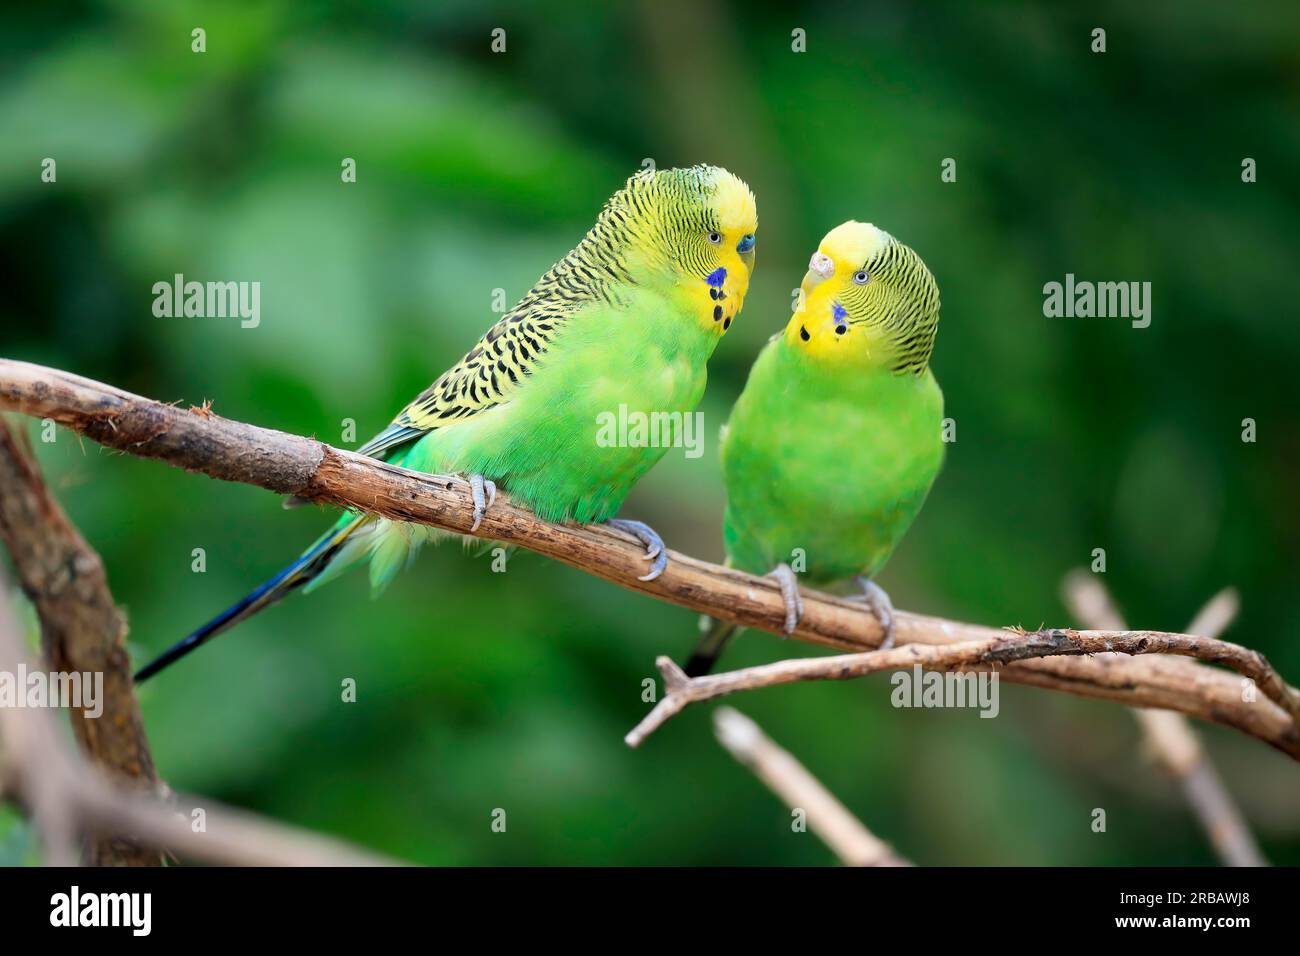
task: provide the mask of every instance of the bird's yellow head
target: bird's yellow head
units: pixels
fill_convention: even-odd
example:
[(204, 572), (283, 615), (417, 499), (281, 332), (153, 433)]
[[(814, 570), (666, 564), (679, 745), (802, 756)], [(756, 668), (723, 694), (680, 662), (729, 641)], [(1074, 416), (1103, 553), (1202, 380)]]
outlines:
[(667, 270), (673, 285), (701, 324), (724, 334), (743, 305), (755, 261), (756, 205), (752, 190), (741, 180), (723, 168), (701, 165), (682, 169), (646, 170), (634, 175), (612, 200), (606, 212), (612, 214), (629, 238), (626, 249), (629, 258), (638, 257), (654, 270)]
[(940, 302), (937, 284), (925, 264), (912, 249), (871, 224), (849, 221), (828, 232), (812, 257), (800, 289), (799, 301), (784, 334), (787, 345), (816, 359), (919, 373), (927, 367), (936, 337)]

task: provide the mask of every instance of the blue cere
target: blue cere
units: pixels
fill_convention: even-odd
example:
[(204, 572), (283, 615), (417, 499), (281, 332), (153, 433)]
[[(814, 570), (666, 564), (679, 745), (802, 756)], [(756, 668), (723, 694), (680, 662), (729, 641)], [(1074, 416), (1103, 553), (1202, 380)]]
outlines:
[(753, 250), (755, 245), (755, 236), (752, 234), (748, 234), (742, 237), (736, 248), (737, 252), (742, 254), (747, 253)]

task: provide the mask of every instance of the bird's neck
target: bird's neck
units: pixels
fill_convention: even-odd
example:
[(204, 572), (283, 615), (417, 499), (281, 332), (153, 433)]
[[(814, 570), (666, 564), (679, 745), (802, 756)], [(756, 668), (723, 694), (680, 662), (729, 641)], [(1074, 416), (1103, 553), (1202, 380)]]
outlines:
[(927, 365), (916, 371), (895, 372), (887, 362), (847, 360), (820, 352), (811, 352), (784, 334), (772, 342), (776, 350), (776, 374), (794, 392), (803, 395), (822, 394), (859, 401), (870, 401), (884, 394), (913, 389), (932, 377)]

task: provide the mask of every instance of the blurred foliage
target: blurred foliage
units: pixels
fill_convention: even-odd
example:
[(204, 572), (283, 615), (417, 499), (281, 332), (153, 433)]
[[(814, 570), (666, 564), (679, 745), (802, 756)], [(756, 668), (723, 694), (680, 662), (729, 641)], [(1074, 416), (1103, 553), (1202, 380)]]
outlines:
[[(344, 418), (363, 440), (468, 347), (489, 321), (493, 288), (515, 299), (586, 230), (604, 198), (649, 156), (660, 166), (719, 163), (748, 179), (760, 200), (759, 266), (743, 318), (718, 348), (703, 409), (714, 435), (761, 344), (787, 320), (792, 293), (821, 234), (848, 217), (875, 221), (921, 251), (940, 281), (945, 309), (934, 365), (959, 431), (932, 499), (882, 580), (901, 607), (997, 624), (1062, 622), (1061, 575), (1107, 549), (1107, 581), (1133, 625), (1179, 629), (1218, 587), (1238, 585), (1244, 608), (1233, 633), (1300, 679), (1294, 588), (1300, 547), (1296, 397), (1297, 57), (1300, 10), (1294, 3), (1100, 3), (1085, 13), (1047, 4), (821, 4), (799, 15), (737, 4), (452, 3), (107, 3), (15, 7), (0, 14), (0, 247), (8, 277), (0, 304), (2, 354), (66, 368), (163, 400), (212, 401), (220, 414), (339, 443)], [(690, 711), (635, 753), (620, 738), (646, 710), (640, 689), (657, 653), (684, 654), (695, 635), (695, 616), (520, 552), (503, 575), (452, 546), (427, 553), (376, 603), (359, 573), (258, 617), (143, 689), (142, 701), (159, 765), (169, 783), (428, 864), (818, 864), (830, 858), (812, 835), (791, 833), (787, 811), (712, 741), (707, 708)], [(1121, 708), (1004, 685), (1001, 716), (892, 710), (883, 680), (781, 689), (735, 700), (907, 856), (928, 863), (1184, 864), (1213, 860), (1180, 798), (1139, 753), (1135, 722)], [(164, 647), (277, 569), (328, 520), (312, 508), (285, 513), (274, 496), (104, 451), (63, 431), (40, 455), (56, 491), (106, 562), (140, 659)], [(701, 460), (671, 453), (634, 493), (625, 513), (651, 521), (678, 550), (719, 559), (722, 494), (712, 441)], [(1209, 727), (1204, 734), (1273, 861), (1300, 863), (1300, 772), (1258, 743)], [(174, 275), (262, 282), (262, 324), (153, 318), (151, 285)], [(1155, 316), (1145, 331), (1119, 319), (1045, 319), (1041, 287), (1070, 271), (1082, 279), (1151, 281)], [(735, 666), (807, 650), (751, 634), (727, 658)], [(31, 858), (31, 839), (0, 816), (0, 863)], [(57, 185), (38, 181), (45, 156), (58, 159)], [(340, 183), (341, 158), (357, 159), (358, 183)], [(1091, 808), (1107, 808), (1108, 833), (1090, 832)], [(1107, 28), (1108, 52), (1090, 53), (1090, 30)], [(357, 679), (358, 703), (339, 703), (344, 677)], [(207, 53), (190, 53), (192, 27), (207, 29)], [(1240, 181), (1244, 156), (1258, 160), (1259, 183)], [(507, 53), (490, 53), (490, 31), (507, 29)], [(508, 833), (490, 832), (493, 808), (507, 809)], [(792, 28), (807, 30), (807, 54), (791, 53)], [(957, 159), (957, 182), (940, 182), (942, 158)], [(1258, 421), (1258, 443), (1240, 441), (1244, 417)], [(207, 573), (191, 573), (192, 548), (206, 549)]]

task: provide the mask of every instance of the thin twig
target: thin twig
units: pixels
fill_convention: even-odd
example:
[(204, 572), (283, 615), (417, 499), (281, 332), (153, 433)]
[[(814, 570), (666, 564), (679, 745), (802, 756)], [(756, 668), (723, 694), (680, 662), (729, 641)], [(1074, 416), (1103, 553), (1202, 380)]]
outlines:
[(1227, 587), (1215, 594), (1197, 613), (1187, 628), (1188, 633), (1216, 639), (1233, 624), (1240, 610), (1240, 597), (1235, 588)]
[[(216, 477), (468, 535), (474, 518), (468, 482), (452, 477), (415, 473), (303, 438), (160, 404), (66, 372), (0, 359), (0, 408), (53, 419), (110, 447)], [(750, 628), (782, 634), (785, 612), (777, 582), (670, 552), (668, 569), (652, 583), (637, 580), (645, 571), (644, 548), (631, 535), (609, 528), (548, 524), (501, 495), (484, 517), (477, 536), (515, 543), (635, 591)], [(1108, 657), (1017, 661), (1004, 668), (1002, 679), (1131, 705), (1164, 708), (1235, 727), (1300, 760), (1300, 733), (1294, 716), (1300, 709), (1300, 695), (1275, 677), (1262, 657), (1254, 654), (1252, 666), (1266, 695), (1286, 703), (1281, 707), (1265, 699), (1243, 701), (1238, 678), (1222, 671), (1172, 659), (1131, 660)], [(810, 591), (804, 593), (805, 614), (793, 637), (844, 650), (864, 650), (880, 643), (878, 620), (858, 602)], [(947, 645), (998, 640), (1005, 634), (997, 629), (898, 611), (895, 619), (899, 644)], [(1143, 632), (1152, 641), (1189, 637)]]
[[(1178, 783), (1220, 860), (1227, 866), (1264, 866), (1268, 865), (1242, 815), (1194, 731), (1183, 716), (1164, 710), (1134, 708), (1133, 712), (1143, 731), (1147, 750), (1166, 773)], [(1063, 588), (1066, 601), (1072, 613), (1083, 623), (1091, 627), (1124, 628), (1124, 622), (1106, 588), (1096, 576), (1080, 569), (1066, 576)], [(1188, 628), (1189, 633), (1215, 639), (1230, 625), (1238, 610), (1239, 600), (1234, 589), (1225, 589), (1214, 596), (1198, 613)]]
[(1254, 678), (1259, 672), (1252, 652), (1228, 642), (1184, 635), (1145, 631), (1078, 631), (1070, 629), (1048, 629), (1032, 632), (1013, 629), (995, 639), (938, 647), (913, 645), (859, 654), (792, 660), (690, 679), (667, 657), (657, 658), (657, 666), (664, 678), (666, 692), (647, 717), (624, 737), (626, 744), (635, 747), (663, 723), (690, 704), (740, 691), (804, 681), (851, 679), (882, 671), (919, 666), (931, 670), (987, 670), (1035, 658), (1108, 653), (1139, 655), (1162, 653), (1185, 655), (1217, 663), (1225, 663)]
[(913, 865), (897, 855), (889, 845), (874, 835), (815, 777), (792, 755), (769, 738), (753, 720), (730, 707), (720, 707), (714, 713), (715, 732), (719, 741), (736, 759), (747, 767), (793, 810), (802, 811), (809, 828), (820, 837), (842, 862), (851, 866), (908, 866)]

